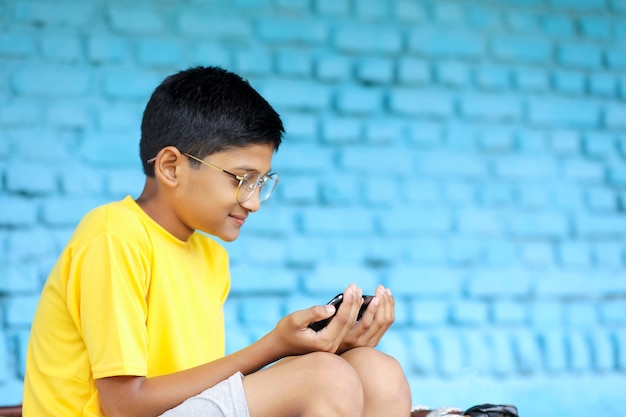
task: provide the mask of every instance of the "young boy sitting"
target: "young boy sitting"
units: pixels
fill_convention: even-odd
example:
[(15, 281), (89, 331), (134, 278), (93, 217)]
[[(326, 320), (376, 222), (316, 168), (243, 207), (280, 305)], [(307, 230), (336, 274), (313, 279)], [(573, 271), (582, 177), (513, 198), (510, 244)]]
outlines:
[[(278, 175), (271, 172), (272, 157), (282, 141), (283, 125), (275, 110), (242, 78), (223, 69), (198, 67), (169, 76), (154, 92), (145, 109), (141, 129), (140, 154), (146, 179), (143, 191), (135, 201), (130, 197), (92, 210), (81, 221), (47, 279), (32, 326), (27, 358), (23, 412), (26, 417), (120, 416), (217, 416), (242, 417), (346, 416), (409, 417), (412, 399), (404, 373), (396, 360), (374, 348), (394, 320), (394, 301), (389, 290), (380, 286), (360, 321), (356, 321), (363, 294), (354, 284), (345, 289), (341, 307), (316, 306), (290, 314), (279, 321), (273, 330), (250, 346), (225, 356), (223, 305), (229, 290), (230, 279), (227, 253), (221, 245), (198, 230), (226, 241), (235, 241), (248, 216), (258, 210), (278, 183)], [(331, 317), (337, 315), (319, 332), (307, 325)]]

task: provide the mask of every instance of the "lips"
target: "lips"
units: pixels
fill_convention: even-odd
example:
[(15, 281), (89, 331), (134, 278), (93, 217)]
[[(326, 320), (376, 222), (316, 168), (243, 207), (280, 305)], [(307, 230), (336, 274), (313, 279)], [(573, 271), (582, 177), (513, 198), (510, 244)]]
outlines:
[(238, 226), (242, 226), (245, 223), (247, 216), (240, 216), (230, 215), (230, 216)]

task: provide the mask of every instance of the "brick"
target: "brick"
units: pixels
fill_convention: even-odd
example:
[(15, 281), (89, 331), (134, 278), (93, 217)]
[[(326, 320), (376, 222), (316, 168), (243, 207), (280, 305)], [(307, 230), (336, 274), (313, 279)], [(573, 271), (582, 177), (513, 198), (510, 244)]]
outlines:
[(579, 25), (583, 36), (594, 40), (607, 41), (611, 39), (612, 32), (612, 28), (609, 20), (605, 18), (601, 17), (592, 17), (588, 16), (580, 21)]
[[(477, 139), (477, 143), (480, 148), (490, 153), (501, 153), (513, 151), (514, 143), (514, 133), (507, 129), (492, 128), (482, 133)], [(520, 139), (520, 143), (528, 146), (530, 144), (531, 140)]]
[(480, 87), (491, 90), (505, 90), (510, 88), (512, 84), (512, 74), (510, 69), (502, 66), (494, 65), (482, 65), (476, 69), (475, 80), (476, 84)]
[(0, 55), (6, 58), (27, 58), (35, 54), (36, 50), (36, 46), (35, 41), (32, 37), (25, 33), (11, 32), (7, 32), (0, 34)]
[(495, 183), (495, 184), (481, 187), (477, 197), (479, 203), (487, 207), (500, 206), (507, 206), (513, 204), (514, 200), (513, 190), (511, 186), (504, 184), (499, 184)]
[(512, 334), (513, 351), (517, 361), (519, 371), (523, 373), (533, 373), (541, 371), (543, 365), (542, 362), (542, 353), (535, 332), (524, 330), (517, 331)]
[[(542, 300), (531, 302), (529, 306), (529, 313), (532, 325), (536, 327), (551, 327), (563, 325), (565, 312), (561, 303), (556, 301), (549, 301)], [(561, 285), (566, 285), (565, 283), (561, 283)]]
[(529, 156), (513, 156), (509, 157), (501, 157), (496, 160), (494, 164), (494, 171), (497, 176), (510, 181), (540, 181), (554, 176), (557, 171), (557, 168), (553, 159), (545, 157)]
[(433, 373), (437, 371), (437, 363), (443, 360), (439, 358), (440, 351), (437, 346), (435, 337), (429, 332), (421, 331), (409, 331), (409, 345), (415, 347), (411, 350), (414, 354), (411, 356), (412, 362), (412, 369), (421, 374), (426, 373)]
[(444, 242), (440, 239), (434, 238), (417, 238), (411, 237), (411, 244), (405, 246), (406, 248), (408, 260), (426, 266), (436, 264), (444, 264), (446, 259), (445, 248)]
[(0, 224), (4, 227), (17, 227), (32, 226), (37, 222), (38, 214), (38, 204), (33, 204), (32, 200), (24, 196), (14, 195), (2, 195), (0, 198), (0, 207), (2, 207), (2, 214), (0, 217)]
[(614, 192), (614, 191), (606, 189), (592, 189), (586, 192), (586, 200), (590, 211), (610, 212), (617, 208), (617, 197)]
[(67, 34), (55, 33), (50, 33), (41, 40), (42, 55), (45, 59), (50, 62), (76, 64), (81, 60), (83, 51), (82, 50), (82, 46), (78, 37)]
[(290, 77), (311, 77), (312, 61), (312, 57), (307, 54), (295, 51), (280, 51), (276, 58), (276, 67), (279, 74)]
[(382, 105), (382, 95), (380, 90), (364, 87), (346, 87), (339, 92), (337, 98), (337, 108), (340, 113), (360, 115), (370, 115), (381, 111)]
[(371, 145), (390, 145), (400, 140), (402, 136), (403, 130), (401, 126), (393, 121), (375, 120), (365, 122), (365, 141)]
[[(369, 250), (368, 242), (374, 237), (373, 233), (363, 234), (353, 233), (344, 233), (344, 236), (338, 236), (328, 242), (328, 261), (339, 264), (364, 264)], [(368, 223), (363, 227), (369, 227)]]
[(626, 53), (621, 50), (607, 50), (606, 55), (607, 65), (609, 69), (614, 70), (622, 70), (626, 68)]
[(337, 166), (342, 169), (359, 174), (377, 175), (381, 174), (390, 175), (410, 175), (414, 172), (413, 167), (413, 155), (405, 150), (397, 148), (387, 148), (381, 149), (362, 147), (353, 147), (342, 152)]
[(411, 323), (421, 327), (424, 326), (441, 326), (447, 324), (450, 316), (450, 311), (451, 309), (447, 301), (424, 300), (420, 300), (411, 304)]
[(323, 56), (318, 58), (315, 67), (315, 72), (318, 78), (325, 81), (334, 81), (345, 80), (351, 77), (352, 71), (352, 64), (351, 60), (343, 56)]
[(69, 68), (46, 65), (41, 65), (35, 68), (27, 66), (17, 71), (14, 75), (12, 81), (13, 88), (18, 95), (32, 96), (37, 97), (49, 97), (61, 96), (65, 98), (83, 96), (90, 91), (92, 82), (90, 74), (87, 70), (76, 68)]
[(549, 6), (557, 9), (570, 10), (584, 11), (603, 10), (606, 6), (605, 0), (580, 0), (573, 2), (566, 0), (549, 0)]
[(358, 287), (363, 289), (364, 293), (372, 295), (379, 283), (379, 279), (373, 271), (364, 267), (342, 265), (336, 264), (320, 263), (311, 273), (307, 274), (304, 280), (304, 286), (307, 292), (314, 294), (325, 294), (328, 300), (337, 294), (344, 291), (350, 283), (355, 283)]
[(57, 190), (57, 184), (56, 177), (49, 167), (43, 165), (26, 162), (22, 162), (18, 165), (9, 166), (5, 173), (5, 184), (7, 190), (17, 193), (23, 193), (36, 195), (40, 195), (52, 193)]
[(499, 36), (493, 40), (493, 52), (496, 58), (508, 61), (533, 64), (550, 62), (553, 49), (552, 43), (544, 38), (535, 36), (521, 36)]
[(581, 147), (581, 142), (579, 133), (574, 131), (568, 130), (556, 130), (550, 134), (550, 138), (551, 146), (554, 152), (560, 155), (572, 155), (576, 154), (580, 151)]
[(62, 198), (57, 196), (47, 200), (43, 206), (41, 216), (44, 224), (52, 226), (75, 226), (85, 214), (90, 210), (108, 201), (104, 197), (96, 198), (74, 197), (66, 196)]
[(419, 172), (427, 176), (461, 177), (464, 178), (481, 178), (487, 175), (487, 164), (477, 156), (465, 153), (457, 152), (447, 152), (433, 151), (435, 152), (422, 153), (423, 157), (419, 158), (417, 164)]
[(346, 0), (315, 0), (314, 5), (314, 10), (323, 16), (348, 16), (350, 13), (350, 3)]
[(125, 70), (113, 70), (104, 74), (103, 85), (104, 94), (108, 97), (117, 100), (122, 100), (133, 99), (147, 101), (155, 88), (160, 84), (161, 80), (152, 72), (135, 69), (127, 69)]
[(597, 237), (618, 237), (623, 236), (626, 231), (626, 220), (623, 216), (611, 215), (579, 215), (574, 217), (574, 227), (578, 235), (584, 238)]
[(616, 95), (618, 82), (616, 77), (612, 74), (598, 74), (594, 73), (588, 75), (588, 81), (590, 93), (593, 95), (603, 97), (612, 97)]
[(596, 309), (595, 305), (591, 303), (582, 301), (580, 302), (571, 302), (565, 305), (565, 323), (573, 328), (580, 327), (592, 327), (598, 324)]
[(437, 211), (409, 208), (395, 208), (381, 216), (377, 218), (383, 234), (392, 236), (415, 235), (413, 234), (421, 235), (425, 234), (432, 235), (449, 232), (452, 228), (452, 218), (450, 214), (444, 211)]
[[(254, 266), (246, 265), (239, 265), (231, 267), (232, 290), (233, 294), (244, 295), (275, 294), (281, 293), (285, 294), (296, 289), (297, 285), (297, 275), (287, 270), (277, 270), (275, 267), (256, 264)], [(268, 249), (273, 247), (264, 247), (264, 253)], [(246, 245), (248, 249), (252, 249), (252, 245)], [(258, 238), (255, 242), (259, 242)]]
[[(608, 168), (607, 182), (612, 185), (618, 187), (626, 185), (626, 166), (623, 164), (616, 164)], [(607, 194), (608, 193), (612, 194), (610, 198), (612, 202), (610, 207), (613, 208), (617, 195), (613, 196), (613, 192), (607, 190)]]
[(531, 273), (520, 269), (498, 268), (492, 269), (478, 269), (475, 273), (470, 273), (467, 283), (467, 292), (473, 297), (484, 299), (507, 299), (521, 297), (525, 297), (530, 294), (533, 282)]
[(273, 169), (278, 172), (284, 175), (292, 173), (299, 174), (317, 174), (332, 165), (333, 157), (333, 153), (328, 149), (305, 144), (292, 144), (279, 150), (274, 157), (273, 164)]
[(552, 331), (540, 333), (539, 337), (543, 352), (545, 369), (551, 372), (557, 372), (566, 370), (568, 367), (567, 351), (565, 337), (562, 331), (556, 330), (552, 330)]
[(398, 81), (402, 84), (425, 84), (429, 82), (431, 78), (429, 63), (421, 59), (409, 58), (404, 57), (404, 58), (399, 59), (397, 71), (398, 73)]
[(247, 330), (246, 326), (237, 325), (232, 323), (226, 324), (226, 331), (228, 335), (225, 342), (226, 344), (226, 354), (234, 353), (248, 346), (254, 342), (251, 336)]
[(519, 203), (524, 207), (539, 209), (540, 208), (545, 209), (551, 205), (550, 200), (549, 192), (545, 188), (538, 185), (532, 185), (530, 186), (525, 186), (519, 190)]
[(65, 1), (50, 3), (39, 1), (21, 1), (14, 4), (14, 17), (16, 22), (45, 26), (59, 26), (84, 27), (91, 23), (95, 13), (95, 5), (86, 3), (78, 3), (70, 1)]
[(394, 288), (394, 295), (401, 296), (434, 297), (439, 296), (452, 297), (459, 292), (459, 285), (462, 279), (462, 273), (451, 268), (425, 267), (396, 266), (389, 271), (388, 278), (388, 284), (390, 288)]
[(458, 62), (442, 62), (435, 64), (435, 79), (441, 84), (456, 87), (468, 86), (471, 82), (471, 78), (472, 76), (470, 68), (467, 64)]
[(261, 94), (275, 107), (286, 107), (293, 111), (296, 110), (317, 110), (319, 111), (327, 109), (330, 99), (330, 88), (311, 81), (300, 81), (278, 80), (265, 83), (257, 88)]
[(255, 327), (255, 331), (260, 331), (260, 328), (266, 327), (269, 332), (283, 316), (281, 298), (273, 296), (265, 296), (263, 297), (248, 297), (242, 298), (239, 306), (240, 310), (242, 324)]
[(542, 32), (551, 37), (559, 39), (566, 38), (570, 38), (574, 36), (576, 32), (574, 21), (575, 20), (570, 17), (562, 15), (553, 15), (547, 16), (542, 20)]
[(467, 209), (459, 212), (456, 223), (460, 232), (465, 235), (496, 235), (501, 233), (502, 229), (502, 225), (500, 220), (493, 211), (473, 209)]
[(321, 198), (323, 202), (329, 205), (348, 205), (352, 202), (360, 200), (361, 194), (361, 185), (359, 179), (352, 176), (344, 176), (341, 181), (325, 182), (319, 186)]
[(312, 204), (317, 202), (318, 196), (317, 178), (309, 176), (302, 176), (298, 177), (291, 176), (288, 182), (281, 183), (279, 187), (275, 192), (281, 196), (281, 200), (288, 202), (286, 203), (303, 204)]
[(264, 76), (271, 74), (274, 70), (273, 58), (269, 52), (264, 50), (251, 48), (247, 50), (236, 51), (234, 55), (234, 67), (236, 72), (240, 73), (243, 77)]
[(89, 37), (87, 43), (87, 54), (91, 62), (99, 64), (118, 63), (125, 61), (129, 55), (129, 48), (126, 38), (119, 36), (104, 34), (97, 34)]
[(485, 325), (488, 321), (488, 311), (487, 306), (484, 302), (470, 301), (458, 301), (451, 306), (451, 317), (453, 322), (459, 325), (476, 326)]
[(183, 52), (183, 46), (179, 41), (166, 38), (139, 39), (136, 46), (137, 52), (137, 60), (140, 65), (154, 67), (168, 67), (177, 65), (182, 60)]
[(299, 18), (261, 18), (257, 23), (255, 27), (260, 39), (273, 43), (298, 43), (310, 45), (320, 45), (326, 43), (329, 39), (329, 27), (321, 22)]
[(451, 116), (453, 109), (453, 96), (448, 92), (444, 91), (417, 89), (396, 89), (391, 93), (389, 105), (392, 112), (400, 115), (415, 116), (436, 116), (442, 117)]
[(311, 142), (317, 138), (318, 134), (318, 121), (315, 115), (293, 112), (286, 112), (281, 114), (281, 118), (285, 127), (286, 136), (292, 144), (294, 141), (301, 142)]
[(400, 0), (393, 3), (394, 11), (394, 17), (399, 20), (405, 22), (423, 22), (426, 18), (426, 11), (424, 5), (413, 1), (407, 0)]
[(479, 34), (473, 31), (457, 29), (442, 29), (430, 27), (423, 27), (418, 29), (413, 29), (409, 34), (409, 49), (414, 52), (428, 56), (464, 58), (479, 57), (485, 54), (486, 50), (486, 43), (484, 38)]
[(321, 136), (324, 142), (335, 145), (348, 144), (353, 144), (358, 142), (362, 135), (362, 120), (355, 118), (349, 118), (330, 118), (322, 122), (321, 129)]
[(492, 308), (493, 319), (495, 323), (507, 325), (522, 325), (526, 324), (528, 315), (525, 303), (521, 302), (507, 301), (495, 301)]
[(444, 185), (443, 191), (444, 199), (447, 202), (456, 204), (464, 206), (469, 205), (473, 205), (474, 201), (475, 193), (474, 187), (463, 182), (449, 182)]
[(99, 173), (88, 169), (82, 166), (72, 166), (71, 170), (59, 172), (59, 176), (61, 189), (65, 195), (64, 198), (67, 196), (87, 196), (85, 195), (96, 196), (102, 193), (104, 184), (103, 176)]
[(610, 335), (609, 331), (597, 329), (599, 330), (593, 330), (587, 333), (588, 340), (591, 345), (592, 361), (594, 370), (602, 372), (609, 372), (615, 369), (617, 364), (616, 362), (615, 347)]
[(491, 120), (495, 121), (502, 120), (520, 120), (522, 116), (522, 104), (519, 98), (512, 96), (508, 96), (489, 94), (474, 94), (465, 94), (460, 100), (460, 105), (462, 114), (467, 117), (483, 120)]
[(404, 190), (407, 201), (411, 203), (416, 203), (424, 205), (431, 205), (441, 201), (440, 195), (441, 193), (438, 184), (431, 180), (427, 181), (421, 180), (410, 180), (410, 189)]
[(549, 89), (550, 83), (549, 77), (547, 72), (543, 70), (532, 68), (526, 68), (522, 69), (514, 69), (513, 72), (514, 83), (519, 89), (523, 90), (539, 92), (547, 91)]
[(356, 65), (355, 73), (357, 80), (367, 84), (388, 84), (392, 82), (394, 77), (394, 63), (391, 59), (385, 58), (365, 58), (359, 61)]
[(365, 185), (363, 195), (365, 201), (369, 205), (380, 207), (391, 207), (403, 197), (402, 192), (395, 178), (371, 178)]
[(540, 26), (540, 22), (539, 15), (531, 11), (518, 11), (517, 13), (513, 13), (505, 14), (505, 19), (507, 26), (515, 32), (524, 32), (533, 33), (538, 31)]
[[(4, 127), (18, 127), (22, 126), (27, 127), (35, 126), (42, 117), (40, 107), (32, 103), (15, 101), (13, 102), (2, 103), (0, 107), (0, 125)], [(5, 139), (4, 143), (7, 148), (9, 145), (9, 141)]]
[(137, 145), (135, 141), (128, 140), (128, 134), (124, 132), (94, 132), (85, 134), (84, 139), (78, 147), (78, 154), (85, 160), (97, 166), (116, 167), (124, 168), (130, 166), (137, 166)]
[(230, 50), (222, 45), (211, 42), (201, 41), (192, 47), (192, 61), (194, 65), (205, 65), (209, 62), (213, 65), (225, 68), (232, 68), (233, 64)]
[(587, 128), (596, 127), (600, 121), (600, 108), (598, 104), (586, 100), (572, 99), (544, 99), (540, 100), (534, 99), (529, 100), (530, 110), (528, 117), (530, 122), (534, 124), (549, 125), (554, 125), (562, 127)]
[(577, 42), (574, 44), (561, 44), (557, 50), (557, 59), (562, 65), (587, 70), (599, 70), (602, 66), (602, 51), (594, 45)]
[(39, 291), (39, 281), (37, 265), (32, 262), (22, 262), (18, 263), (10, 262), (5, 262), (0, 267), (0, 294), (8, 294), (31, 293)]
[(361, 236), (373, 233), (373, 223), (372, 214), (365, 210), (360, 210), (324, 208), (316, 210), (306, 210), (301, 213), (300, 226), (303, 233), (310, 236), (320, 236), (324, 235), (331, 236)]
[(438, 332), (433, 335), (434, 339), (435, 347), (438, 353), (437, 360), (437, 367), (438, 371), (445, 375), (457, 375), (464, 365), (464, 350), (462, 342), (458, 336), (450, 331), (441, 331), (443, 332)]
[(385, 333), (385, 337), (381, 339), (377, 348), (381, 351), (391, 356), (396, 359), (404, 370), (412, 369), (412, 360), (409, 346), (406, 340), (405, 332), (396, 331), (392, 328)]
[(5, 315), (6, 324), (10, 327), (25, 327), (30, 326), (39, 300), (39, 295), (14, 295), (5, 301)]
[(447, 245), (447, 261), (454, 266), (459, 266), (472, 264), (478, 262), (482, 257), (482, 247), (478, 239), (479, 238), (453, 238), (455, 239), (450, 239)]
[(607, 126), (611, 128), (622, 128), (626, 127), (626, 105), (618, 104), (614, 104), (605, 110), (606, 114), (605, 117)]
[(619, 242), (598, 242), (591, 247), (595, 265), (602, 269), (618, 269), (624, 266), (626, 259), (626, 249)]
[[(143, 34), (154, 34), (163, 33), (166, 28), (164, 16), (159, 15), (156, 9), (151, 9), (147, 7), (123, 5), (120, 4), (107, 7), (107, 13), (111, 27), (117, 32), (134, 35)], [(208, 27), (209, 25), (205, 22)]]
[(518, 250), (516, 246), (503, 238), (499, 239), (491, 240), (484, 244), (483, 255), (485, 265), (489, 267), (511, 267), (517, 265), (518, 257)]
[(443, 129), (440, 123), (425, 121), (418, 121), (410, 124), (408, 127), (408, 142), (413, 145), (428, 147), (432, 147), (440, 144), (443, 140)]
[(584, 243), (574, 242), (576, 243), (568, 242), (562, 242), (557, 249), (557, 255), (562, 266), (569, 268), (580, 268), (589, 267), (591, 263), (590, 248)]
[(480, 372), (485, 373), (490, 371), (493, 361), (490, 349), (488, 338), (484, 332), (466, 331), (462, 331), (460, 336), (464, 354), (464, 363), (467, 368)]
[(508, 375), (514, 373), (517, 369), (511, 337), (506, 333), (498, 332), (496, 333), (492, 333), (489, 337), (491, 364), (491, 368), (496, 375)]
[(592, 357), (590, 344), (585, 334), (580, 331), (572, 331), (567, 336), (567, 345), (569, 353), (569, 369), (576, 371), (586, 371), (592, 369)]
[(555, 91), (565, 94), (575, 94), (580, 95), (585, 94), (587, 86), (587, 80), (585, 74), (581, 72), (565, 71), (558, 71), (553, 74), (554, 84)]
[(402, 39), (399, 32), (394, 28), (378, 27), (374, 28), (370, 26), (344, 26), (339, 28), (335, 33), (333, 41), (333, 45), (339, 50), (348, 53), (362, 53), (379, 55), (396, 54), (402, 50)]
[(617, 368), (622, 371), (626, 370), (626, 329), (622, 328), (614, 329), (613, 338), (616, 347), (615, 351), (617, 355)]
[(93, 121), (89, 119), (89, 123), (94, 123), (100, 131), (104, 132), (115, 131), (128, 131), (136, 129), (141, 125), (141, 112), (136, 108), (134, 106), (122, 103), (112, 105), (109, 105), (105, 107), (96, 109), (94, 119), (96, 120)]
[(83, 129), (88, 127), (92, 123), (91, 116), (83, 104), (70, 102), (66, 103), (61, 102), (52, 107), (47, 109), (45, 119), (50, 126), (73, 129)]

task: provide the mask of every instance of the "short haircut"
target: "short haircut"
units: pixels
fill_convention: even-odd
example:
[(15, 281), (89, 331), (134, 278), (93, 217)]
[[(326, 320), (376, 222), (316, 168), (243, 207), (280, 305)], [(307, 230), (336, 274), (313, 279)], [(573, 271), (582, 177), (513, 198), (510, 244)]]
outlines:
[(247, 81), (233, 73), (218, 67), (194, 67), (167, 77), (155, 90), (147, 104), (143, 117), (141, 128), (140, 155), (144, 172), (148, 176), (154, 177), (154, 164), (146, 162), (156, 156), (161, 149), (168, 146), (174, 146), (182, 151), (204, 159), (208, 155), (228, 149), (261, 144), (273, 146), (276, 151), (282, 140), (284, 129), (280, 116), (271, 106)]

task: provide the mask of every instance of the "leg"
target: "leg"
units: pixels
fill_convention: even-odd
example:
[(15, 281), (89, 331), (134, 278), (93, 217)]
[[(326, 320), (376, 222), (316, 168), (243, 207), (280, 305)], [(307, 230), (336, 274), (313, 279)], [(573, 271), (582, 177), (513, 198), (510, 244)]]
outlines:
[(400, 365), (394, 358), (374, 349), (365, 347), (349, 350), (341, 356), (352, 365), (358, 374), (364, 389), (364, 417), (409, 417), (412, 399), (408, 382)]
[(268, 368), (245, 377), (243, 383), (251, 417), (361, 417), (363, 413), (363, 389), (359, 376), (352, 366), (338, 355), (317, 352), (284, 360)]

